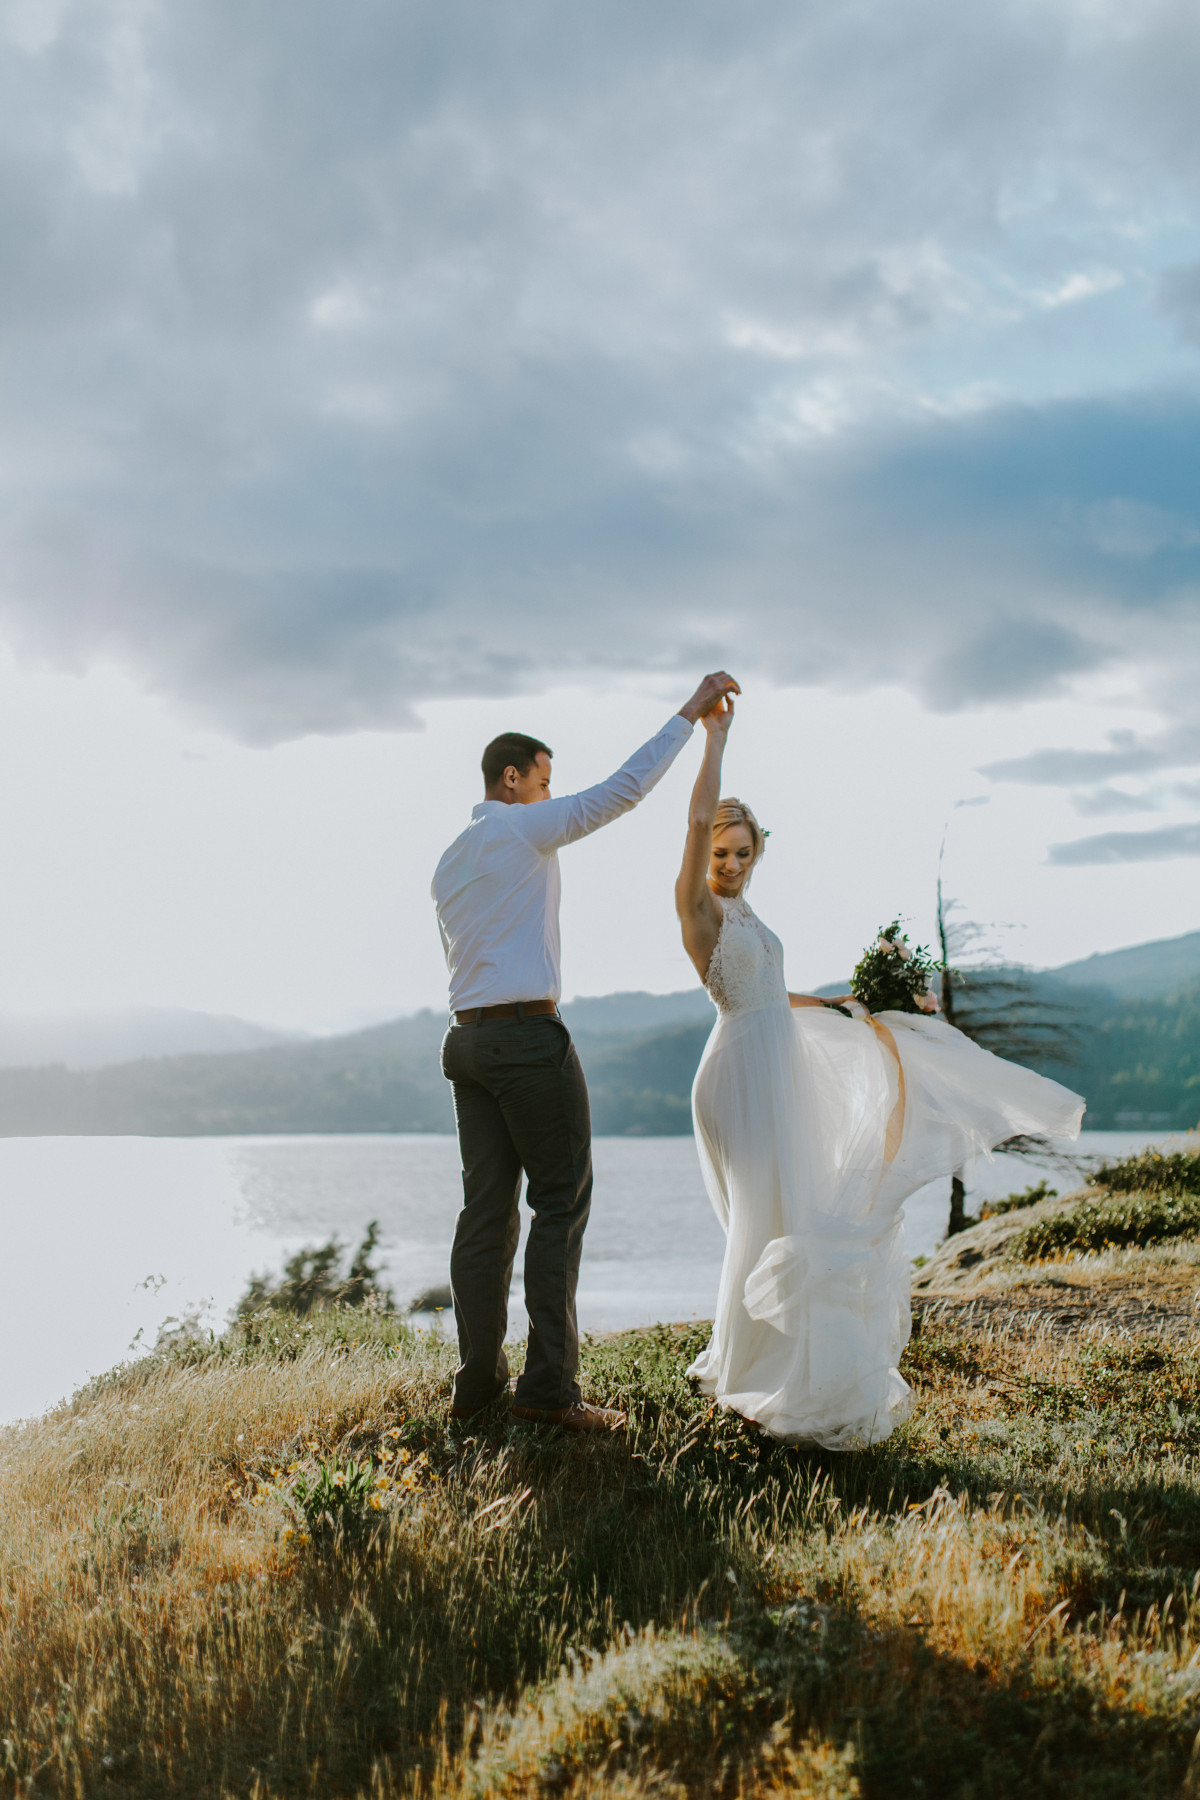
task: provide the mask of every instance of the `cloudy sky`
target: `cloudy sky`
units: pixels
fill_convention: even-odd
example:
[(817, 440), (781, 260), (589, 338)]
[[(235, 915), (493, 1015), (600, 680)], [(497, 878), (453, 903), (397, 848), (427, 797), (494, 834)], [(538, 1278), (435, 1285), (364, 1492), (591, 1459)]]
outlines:
[[(747, 689), (730, 776), (775, 829), (757, 892), (788, 940), (793, 980), (828, 979), (897, 907), (926, 933), (939, 839), (949, 819), (948, 885), (1016, 954), (1044, 963), (1200, 926), (1200, 207), (1200, 13), (1182, 0), (823, 1), (550, 5), (545, 0), (249, 5), (208, 0), (9, 0), (0, 29), (0, 831), (0, 1010), (171, 1002), (323, 1026), (439, 1000), (442, 980), (427, 900), (429, 870), (474, 799), (480, 742), (513, 723), (553, 743), (560, 790), (603, 775), (715, 664), (733, 667)], [(566, 877), (567, 991), (685, 985), (668, 895), (694, 750), (640, 816), (576, 851)]]

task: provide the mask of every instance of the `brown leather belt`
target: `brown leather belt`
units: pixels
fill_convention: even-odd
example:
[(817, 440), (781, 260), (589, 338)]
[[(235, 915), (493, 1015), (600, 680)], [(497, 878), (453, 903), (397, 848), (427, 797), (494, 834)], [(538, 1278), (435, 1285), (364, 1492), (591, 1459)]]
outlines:
[(454, 1014), (456, 1024), (474, 1024), (503, 1020), (515, 1020), (557, 1014), (557, 1002), (546, 999), (526, 1002), (506, 1003), (462, 1010)]

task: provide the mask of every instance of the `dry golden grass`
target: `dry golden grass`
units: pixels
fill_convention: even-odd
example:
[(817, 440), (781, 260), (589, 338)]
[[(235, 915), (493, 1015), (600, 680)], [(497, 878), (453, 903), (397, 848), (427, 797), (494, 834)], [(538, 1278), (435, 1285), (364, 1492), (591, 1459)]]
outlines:
[[(437, 1352), (415, 1351), (407, 1355), (367, 1343), (348, 1352), (318, 1344), (288, 1362), (211, 1360), (194, 1367), (150, 1360), (45, 1418), (5, 1434), (0, 1462), (0, 1712), (8, 1773), (63, 1792), (86, 1792), (103, 1771), (116, 1783), (135, 1765), (153, 1780), (186, 1792), (188, 1780), (220, 1781), (229, 1759), (220, 1746), (242, 1736), (265, 1747), (283, 1731), (309, 1735), (311, 1709), (333, 1704), (342, 1668), (369, 1622), (358, 1607), (329, 1627), (329, 1654), (306, 1660), (302, 1649), (316, 1627), (277, 1503), (255, 1504), (272, 1469), (381, 1437), (440, 1387)], [(309, 1691), (280, 1693), (279, 1678), (299, 1648), (315, 1677)], [(419, 1533), (424, 1508), (416, 1505), (405, 1518)]]
[(1200, 1268), (1200, 1243), (1193, 1240), (1173, 1240), (1143, 1248), (1114, 1248), (1088, 1253), (1070, 1253), (1032, 1265), (1011, 1264), (984, 1277), (989, 1284), (1016, 1285), (1043, 1280), (1050, 1275), (1061, 1275), (1069, 1279), (1101, 1274), (1136, 1274), (1139, 1278), (1165, 1268), (1192, 1270)]
[[(841, 1457), (770, 1444), (701, 1401), (682, 1377), (697, 1334), (663, 1327), (587, 1347), (589, 1392), (630, 1406), (630, 1439), (587, 1444), (535, 1433), (492, 1413), (465, 1434), (447, 1427), (448, 1350), (387, 1321), (335, 1316), (304, 1329), (279, 1319), (203, 1351), (175, 1351), (119, 1371), (48, 1416), (0, 1438), (0, 1786), (9, 1794), (133, 1797), (444, 1797), (802, 1795), (868, 1800), (921, 1793), (967, 1800), (1181, 1793), (1200, 1716), (1200, 1363), (1187, 1346), (1059, 1338), (1037, 1327), (929, 1323), (909, 1353), (920, 1402), (912, 1420), (879, 1450)], [(372, 1456), (391, 1482), (355, 1528), (305, 1541), (289, 1493), (324, 1461)], [(1139, 1279), (1179, 1262), (1152, 1252)]]

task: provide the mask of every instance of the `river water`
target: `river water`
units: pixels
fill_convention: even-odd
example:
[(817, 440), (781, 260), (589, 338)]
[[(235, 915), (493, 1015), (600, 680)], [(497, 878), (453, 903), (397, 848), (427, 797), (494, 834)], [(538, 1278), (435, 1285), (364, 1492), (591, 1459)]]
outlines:
[[(0, 1422), (40, 1412), (88, 1378), (153, 1342), (164, 1321), (191, 1313), (220, 1330), (253, 1270), (277, 1270), (293, 1249), (334, 1236), (356, 1242), (371, 1218), (382, 1225), (381, 1257), (399, 1303), (444, 1282), (460, 1191), (457, 1145), (452, 1136), (412, 1135), (234, 1138), (0, 1138), (0, 1180), (7, 1250), (0, 1275)], [(581, 1329), (595, 1331), (712, 1314), (724, 1243), (704, 1191), (690, 1137), (595, 1139), (596, 1189), (578, 1293)], [(905, 1208), (908, 1253), (929, 1255), (945, 1231), (949, 1183), (942, 1180), (917, 1193)], [(1027, 1161), (1000, 1157), (979, 1167), (967, 1204), (1029, 1186), (1044, 1171)], [(1162, 1141), (1162, 1133), (1085, 1133), (1076, 1148), (1081, 1157), (1109, 1157)], [(1056, 1166), (1046, 1172), (1061, 1192), (1076, 1184), (1072, 1172)], [(511, 1328), (522, 1329), (518, 1255)]]

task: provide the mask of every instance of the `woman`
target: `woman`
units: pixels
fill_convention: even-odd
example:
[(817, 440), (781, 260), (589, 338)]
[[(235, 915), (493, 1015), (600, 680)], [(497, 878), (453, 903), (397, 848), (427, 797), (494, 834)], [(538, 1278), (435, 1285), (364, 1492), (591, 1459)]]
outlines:
[(883, 1440), (909, 1409), (909, 1389), (896, 1368), (910, 1331), (910, 1266), (903, 1247), (902, 1202), (917, 1188), (1017, 1133), (1075, 1136), (1084, 1102), (1056, 1083), (987, 1053), (940, 1019), (893, 1011), (876, 1020), (854, 1002), (852, 1019), (830, 1008), (847, 1003), (787, 992), (780, 942), (748, 907), (743, 892), (765, 845), (757, 820), (741, 801), (719, 798), (723, 753), (734, 710), (732, 699), (704, 719), (708, 741), (690, 806), (687, 844), (675, 895), (685, 947), (720, 1012), (695, 1079), (692, 1107), (705, 1185), (728, 1237), (712, 1338), (690, 1371), (706, 1393), (776, 1436), (848, 1449)]

